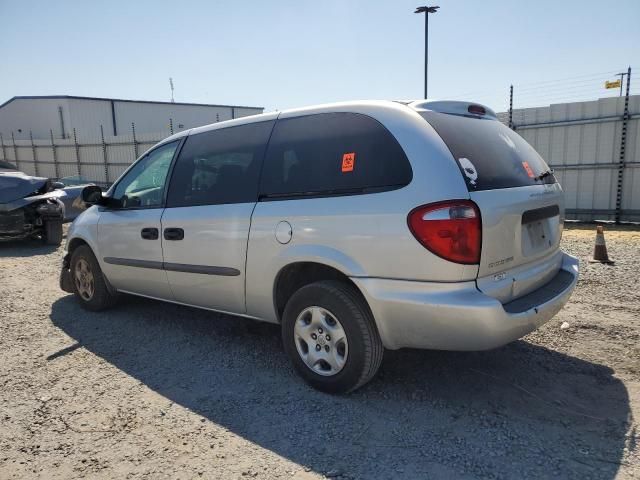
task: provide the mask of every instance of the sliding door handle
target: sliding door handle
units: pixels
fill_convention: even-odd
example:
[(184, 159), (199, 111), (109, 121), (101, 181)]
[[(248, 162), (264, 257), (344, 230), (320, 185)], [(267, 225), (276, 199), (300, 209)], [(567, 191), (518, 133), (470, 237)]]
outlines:
[(175, 241), (176, 240), (180, 240), (184, 239), (184, 230), (181, 228), (165, 228), (164, 231), (164, 239), (167, 240)]
[(148, 227), (150, 228), (143, 228), (141, 231), (141, 238), (147, 240), (157, 240), (159, 237), (159, 232), (158, 228), (154, 228)]

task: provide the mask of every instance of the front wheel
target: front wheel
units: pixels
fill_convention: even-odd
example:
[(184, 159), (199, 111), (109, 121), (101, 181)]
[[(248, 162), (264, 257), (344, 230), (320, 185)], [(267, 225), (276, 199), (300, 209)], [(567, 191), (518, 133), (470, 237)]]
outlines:
[(321, 281), (302, 287), (289, 300), (284, 311), (282, 325), (282, 333), (284, 348), (298, 373), (314, 388), (331, 393), (346, 393), (357, 389), (372, 379), (381, 364), (383, 353), (383, 346), (376, 328), (373, 317), (365, 301), (355, 288), (343, 282), (333, 281)]
[(73, 282), (73, 292), (83, 308), (92, 311), (98, 311), (103, 310), (111, 306), (117, 298), (109, 291), (99, 265), (90, 247), (85, 244), (76, 248), (72, 254), (70, 264), (70, 269)]

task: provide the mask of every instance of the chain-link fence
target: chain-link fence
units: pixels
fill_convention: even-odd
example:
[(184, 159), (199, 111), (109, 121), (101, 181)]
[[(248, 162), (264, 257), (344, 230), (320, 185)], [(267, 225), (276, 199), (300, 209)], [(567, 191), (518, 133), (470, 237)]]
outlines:
[[(604, 81), (605, 85), (612, 87), (608, 96), (597, 100), (551, 104), (547, 107), (512, 108), (517, 99), (515, 87), (510, 87), (510, 108), (507, 114), (506, 123), (529, 141), (550, 164), (565, 192), (567, 218), (590, 221), (596, 220), (625, 221), (640, 222), (640, 95), (632, 95), (631, 67), (619, 73), (620, 78), (616, 81)], [(540, 85), (535, 93), (524, 94), (523, 102), (546, 95), (551, 98), (579, 98), (592, 88), (593, 78), (576, 80), (571, 86), (561, 85), (540, 91)], [(609, 79), (617, 74), (611, 73)]]
[(631, 67), (625, 69), (533, 83), (507, 86), (499, 92), (473, 92), (453, 98), (475, 101), (497, 108), (499, 119), (526, 139), (550, 165), (565, 192), (567, 219), (587, 221), (599, 220), (621, 222), (640, 222), (640, 82), (633, 82)]
[(75, 128), (70, 138), (55, 138), (52, 130), (49, 140), (36, 139), (24, 140), (16, 140), (14, 136), (8, 139), (0, 134), (0, 159), (16, 165), (18, 169), (28, 174), (58, 179), (77, 176), (95, 183), (107, 186), (114, 182), (131, 163), (156, 143), (172, 134), (171, 128), (165, 132), (137, 134), (133, 122), (128, 133), (116, 136), (106, 134), (104, 126), (100, 126), (100, 134), (96, 137), (78, 138)]
[[(498, 115), (500, 120), (523, 136), (547, 161), (553, 169), (565, 192), (567, 219), (588, 221), (599, 220), (640, 222), (640, 87), (632, 87), (630, 68), (624, 72), (623, 90), (615, 88), (602, 95), (604, 79), (616, 77), (614, 72), (593, 74), (564, 81), (546, 82), (524, 86), (515, 85), (502, 92), (502, 103), (482, 93), (461, 95), (459, 99), (475, 101), (491, 106), (507, 105)], [(107, 129), (101, 126), (97, 137), (78, 138), (74, 129), (72, 138), (55, 138), (52, 131), (49, 140), (36, 139), (20, 140), (0, 136), (0, 159), (13, 163), (21, 170), (29, 174), (54, 178), (78, 176), (98, 184), (107, 185), (115, 181), (126, 168), (147, 149), (172, 133), (170, 121), (168, 131), (151, 134), (137, 134), (132, 123), (128, 133), (116, 136), (106, 134)]]

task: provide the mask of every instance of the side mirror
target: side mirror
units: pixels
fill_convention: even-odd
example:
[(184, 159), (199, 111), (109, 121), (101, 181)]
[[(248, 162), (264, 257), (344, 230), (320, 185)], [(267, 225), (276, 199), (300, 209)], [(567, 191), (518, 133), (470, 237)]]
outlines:
[(98, 205), (103, 204), (102, 190), (99, 186), (95, 185), (89, 185), (84, 187), (81, 193), (81, 197), (84, 202), (91, 205)]
[(61, 189), (65, 188), (65, 184), (61, 182), (57, 181), (55, 181), (51, 183), (52, 190), (53, 189)]

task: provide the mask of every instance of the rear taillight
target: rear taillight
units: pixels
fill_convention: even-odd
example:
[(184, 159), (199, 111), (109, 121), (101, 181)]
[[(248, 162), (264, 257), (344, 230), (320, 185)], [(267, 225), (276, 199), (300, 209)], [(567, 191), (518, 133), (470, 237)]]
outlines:
[(456, 200), (431, 204), (418, 207), (411, 211), (408, 216), (408, 226), (415, 237), (422, 245), (435, 254), (449, 261), (465, 264), (479, 264), (481, 247), (481, 222), (480, 213), (476, 204), (466, 200)]

